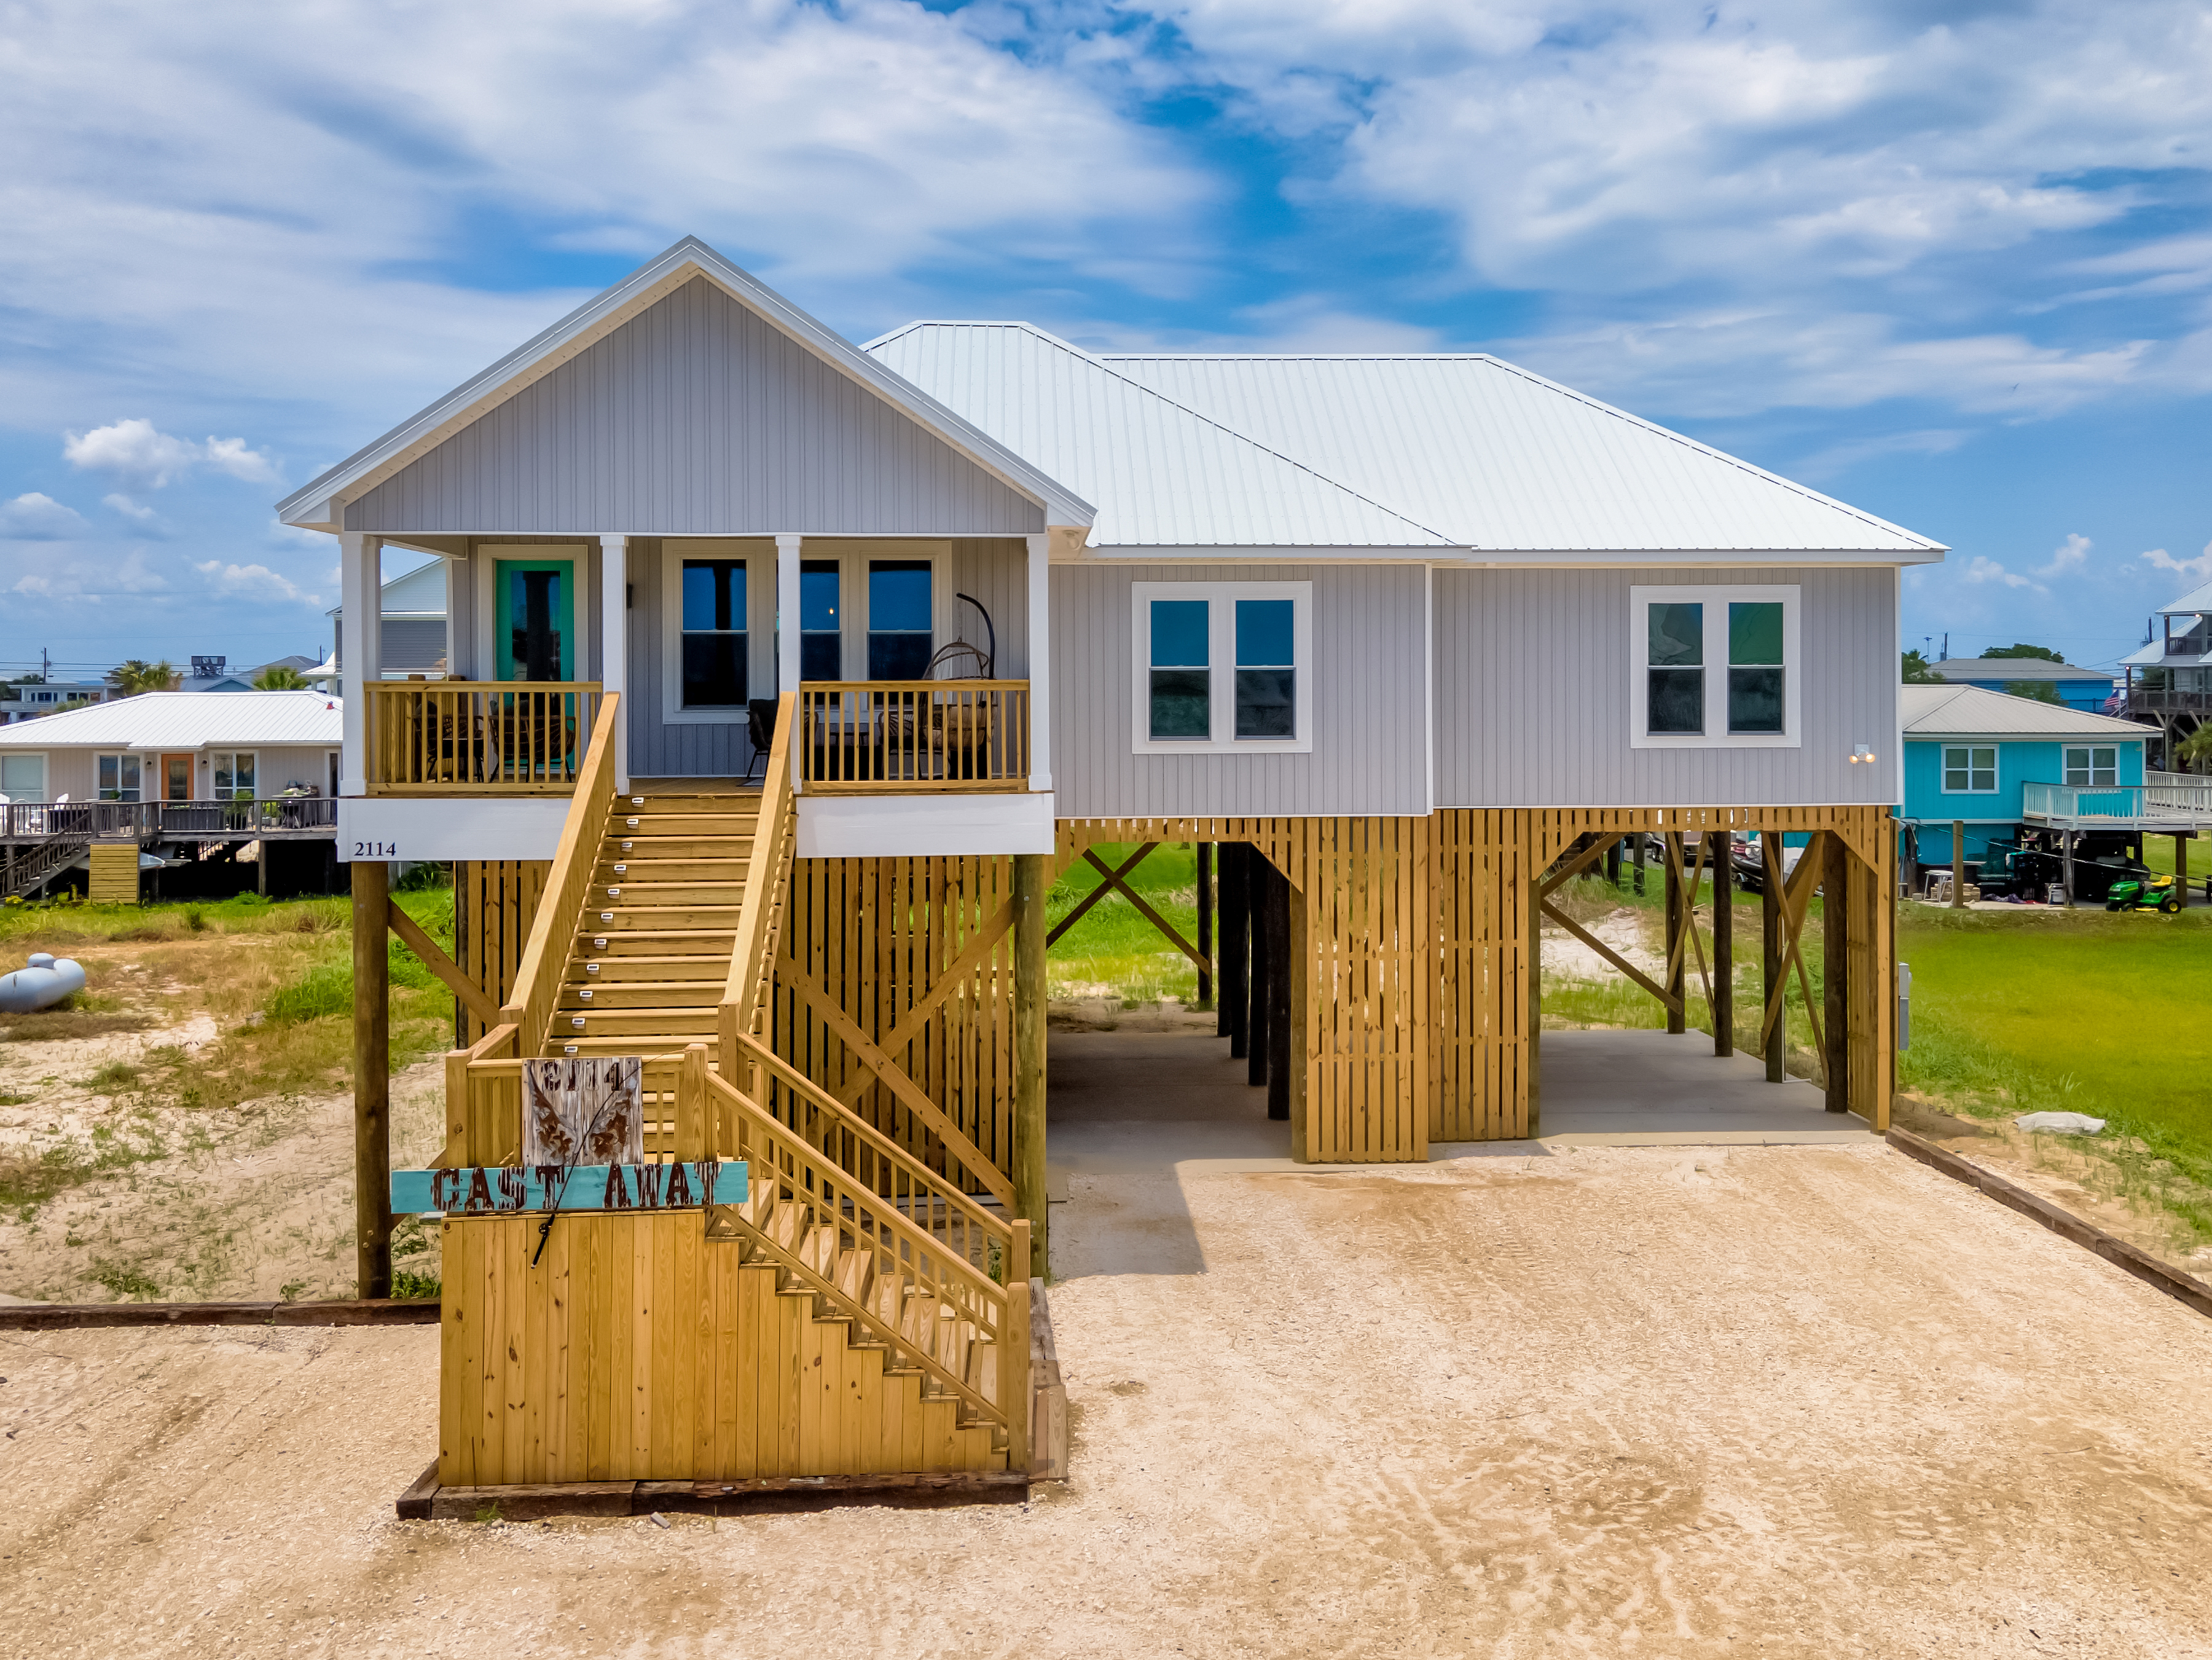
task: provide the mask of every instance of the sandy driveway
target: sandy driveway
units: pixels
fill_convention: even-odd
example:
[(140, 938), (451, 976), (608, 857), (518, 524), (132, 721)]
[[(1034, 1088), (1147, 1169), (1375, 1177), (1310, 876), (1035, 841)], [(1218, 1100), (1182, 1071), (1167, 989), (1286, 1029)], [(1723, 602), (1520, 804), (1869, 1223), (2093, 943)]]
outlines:
[(389, 1502), (429, 1453), (434, 1335), (424, 1331), (0, 1335), (0, 1651), (10, 1654), (696, 1655), (2210, 1655), (2212, 1647), (2212, 1324), (2021, 1218), (1884, 1148), (1593, 1150), (1376, 1174), (1077, 1177), (1056, 1216), (1063, 1280), (1052, 1298), (1077, 1425), (1073, 1481), (1023, 1506), (521, 1526), (395, 1523)]

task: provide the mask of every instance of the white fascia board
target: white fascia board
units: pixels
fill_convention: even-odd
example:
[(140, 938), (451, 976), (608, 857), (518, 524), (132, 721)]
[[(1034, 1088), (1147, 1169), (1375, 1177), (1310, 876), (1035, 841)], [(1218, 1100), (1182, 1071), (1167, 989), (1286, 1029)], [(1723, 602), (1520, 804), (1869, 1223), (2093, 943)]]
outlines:
[(1925, 550), (1816, 549), (1768, 550), (1469, 550), (1454, 554), (1435, 556), (1437, 562), (1477, 568), (1546, 567), (1565, 569), (1598, 569), (1628, 566), (1690, 568), (1861, 567), (1885, 568), (1942, 562), (1947, 549), (1933, 546)]
[(792, 304), (696, 237), (687, 237), (497, 362), (280, 502), (276, 509), (282, 522), (301, 528), (338, 530), (344, 505), (698, 275), (706, 277), (839, 372), (896, 406), (1004, 483), (1044, 508), (1048, 526), (1089, 526), (1097, 516), (1092, 505)]
[(555, 855), (571, 803), (568, 797), (490, 798), (404, 798), (342, 796), (337, 802), (337, 858), (341, 863), (356, 860), (550, 860)]
[(976, 856), (1053, 853), (1057, 846), (1053, 794), (1048, 792), (995, 794), (800, 796), (798, 800), (796, 856), (802, 858)]
[(1663, 550), (1498, 551), (1417, 546), (1272, 546), (1162, 544), (1085, 545), (1073, 558), (1058, 557), (1054, 562), (1221, 562), (1418, 563), (1445, 569), (1536, 568), (1559, 569), (1606, 569), (1640, 567), (1679, 569), (1893, 567), (1942, 562), (1944, 550), (1909, 553), (1885, 550)]
[(1226, 563), (1242, 562), (1275, 563), (1395, 563), (1424, 565), (1449, 556), (1449, 550), (1427, 546), (1344, 547), (1302, 545), (1265, 547), (1239, 545), (1117, 544), (1101, 547), (1084, 547), (1076, 557), (1054, 559), (1057, 563)]

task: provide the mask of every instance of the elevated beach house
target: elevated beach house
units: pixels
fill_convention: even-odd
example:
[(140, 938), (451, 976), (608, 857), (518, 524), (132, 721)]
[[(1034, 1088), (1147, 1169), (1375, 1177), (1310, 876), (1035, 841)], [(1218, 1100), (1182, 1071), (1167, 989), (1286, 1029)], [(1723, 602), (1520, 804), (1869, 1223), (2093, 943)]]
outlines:
[[(1832, 1105), (1887, 1122), (1900, 569), (1942, 556), (1931, 541), (1488, 356), (1098, 354), (1023, 323), (921, 321), (855, 346), (698, 241), (685, 240), (289, 498), (281, 516), (339, 543), (344, 586), (340, 854), (354, 862), (367, 1115), (377, 1105), (383, 860), (455, 860), (466, 1044), (448, 1059), (447, 1146), (420, 1204), (446, 1215), (441, 1481), (449, 1486), (643, 1479), (716, 1484), (940, 1473), (1023, 1481), (1045, 1444), (1031, 1288), (1044, 1223), (1044, 897), (1055, 872), (1095, 843), (1181, 841), (1239, 847), (1286, 895), (1287, 1152), (1304, 1160), (1423, 1160), (1433, 1142), (1527, 1136), (1540, 1112), (1536, 933), (1556, 885), (1630, 835), (1664, 836), (1678, 880), (1739, 831), (1812, 838), (1778, 904), (1792, 939), (1817, 883), (1830, 897), (1823, 1073)], [(593, 1211), (539, 1233), (562, 1167), (524, 1169), (526, 1148), (570, 1133), (535, 1064), (641, 1061), (643, 1177), (592, 1178)], [(391, 678), (373, 628), (385, 546), (445, 561), (450, 678)], [(1684, 932), (1666, 982), (1639, 981), (1680, 1018)], [(744, 1161), (743, 1202), (717, 1185)]]

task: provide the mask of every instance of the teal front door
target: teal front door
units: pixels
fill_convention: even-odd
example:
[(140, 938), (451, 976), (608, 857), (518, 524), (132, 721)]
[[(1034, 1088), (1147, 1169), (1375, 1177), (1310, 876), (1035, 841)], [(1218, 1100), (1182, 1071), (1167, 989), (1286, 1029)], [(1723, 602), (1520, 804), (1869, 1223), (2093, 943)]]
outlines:
[(574, 561), (497, 560), (495, 568), (495, 647), (498, 679), (508, 681), (567, 681), (574, 678)]

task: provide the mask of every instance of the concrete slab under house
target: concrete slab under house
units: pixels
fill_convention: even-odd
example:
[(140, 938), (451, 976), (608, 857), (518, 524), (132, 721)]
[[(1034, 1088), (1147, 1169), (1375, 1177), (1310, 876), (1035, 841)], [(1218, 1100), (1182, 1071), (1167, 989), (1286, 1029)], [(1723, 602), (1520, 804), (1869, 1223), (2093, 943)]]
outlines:
[[(599, 1482), (1027, 1481), (1066, 1456), (1042, 1301), (1048, 1227), (1045, 896), (1057, 873), (1104, 844), (1199, 843), (1220, 897), (1220, 1023), (1269, 1103), (1232, 1152), (1319, 1166), (1405, 1162), (1545, 1130), (1539, 933), (1565, 884), (1630, 840), (1660, 851), (1669, 899), (1665, 966), (1654, 975), (1590, 942), (1683, 1028), (1693, 976), (1715, 1009), (1715, 1087), (1775, 1091), (1829, 1131), (1885, 1128), (1891, 1092), (1899, 571), (1942, 556), (1939, 544), (1486, 355), (1097, 355), (1024, 323), (922, 321), (855, 346), (696, 240), (685, 240), (283, 502), (280, 516), (340, 544), (345, 733), (337, 828), (355, 879), (363, 1294), (388, 1282), (380, 1121), (387, 861), (455, 864), (458, 950), (436, 962), (465, 1006), (448, 1079), (445, 1250), (439, 1485), (473, 1489)], [(686, 1167), (745, 1162), (743, 1203), (664, 1202), (546, 1220), (525, 1207), (526, 1153), (603, 1127), (579, 1104), (633, 1058), (637, 1158)], [(1685, 903), (1733, 836), (1765, 837), (1762, 1006), (1734, 1008), (1731, 939)], [(442, 561), (447, 610), (443, 678), (387, 672), (377, 628), (386, 552)], [(1818, 1086), (1781, 1085), (1781, 1011), (1815, 886), (1826, 892)], [(1569, 1046), (1565, 1092), (1640, 1063), (1603, 1043)], [(1765, 1078), (1736, 1078), (1735, 1049), (1766, 1056)], [(1780, 837), (1805, 848), (1783, 879)]]

